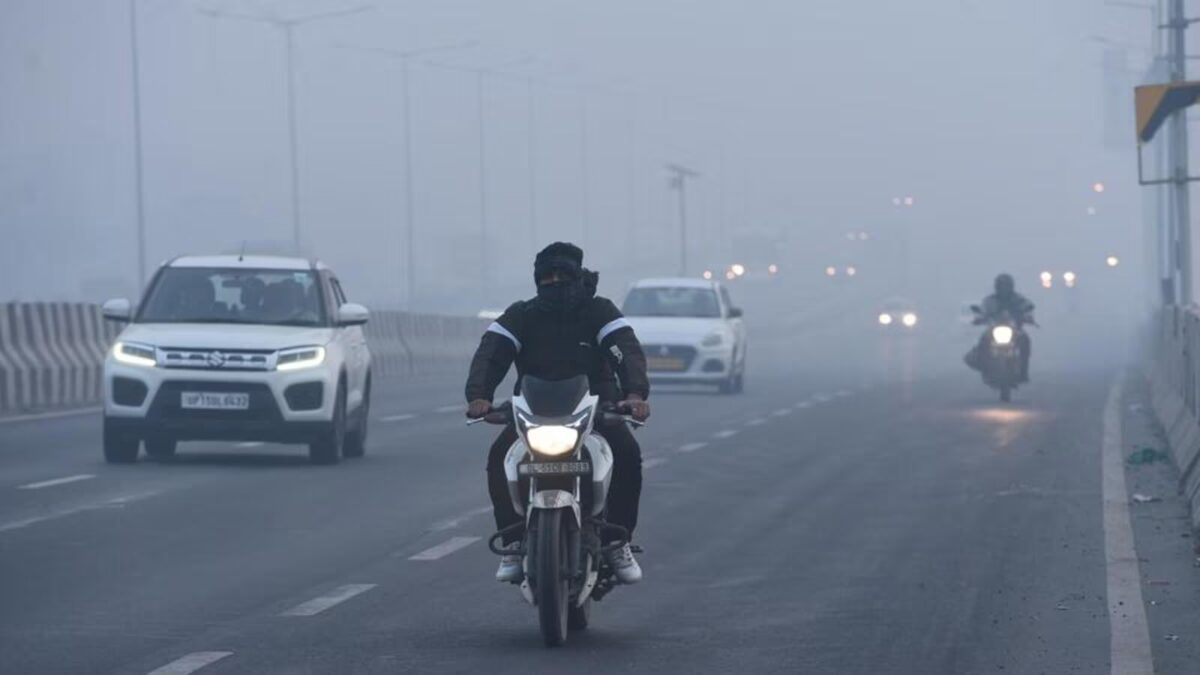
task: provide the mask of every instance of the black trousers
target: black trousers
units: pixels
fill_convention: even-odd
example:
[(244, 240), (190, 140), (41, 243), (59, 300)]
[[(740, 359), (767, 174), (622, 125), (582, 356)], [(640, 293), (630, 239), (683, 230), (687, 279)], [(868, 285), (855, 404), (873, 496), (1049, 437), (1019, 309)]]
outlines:
[[(607, 503), (607, 520), (628, 530), (631, 537), (637, 524), (642, 483), (642, 460), (640, 447), (627, 425), (621, 424), (606, 427), (598, 432), (609, 442), (613, 455), (614, 465)], [(507, 480), (504, 470), (504, 459), (510, 447), (518, 438), (515, 428), (510, 425), (504, 429), (490, 448), (487, 464), (488, 489), (498, 531), (522, 521), (522, 517), (515, 511), (508, 491)], [(505, 537), (505, 543), (510, 543), (519, 537)]]

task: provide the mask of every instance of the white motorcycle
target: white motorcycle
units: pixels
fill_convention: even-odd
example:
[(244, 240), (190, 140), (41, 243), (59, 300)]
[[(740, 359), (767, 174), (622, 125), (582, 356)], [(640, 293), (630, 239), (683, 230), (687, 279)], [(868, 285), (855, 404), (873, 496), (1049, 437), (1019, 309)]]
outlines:
[(500, 425), (514, 424), (519, 437), (506, 454), (504, 466), (513, 507), (526, 520), (493, 534), (488, 547), (499, 556), (513, 553), (502, 548), (503, 537), (520, 534), (524, 576), (519, 585), (524, 599), (538, 609), (540, 628), (547, 646), (561, 646), (570, 630), (587, 629), (592, 601), (602, 600), (618, 583), (606, 561), (606, 553), (628, 544), (629, 534), (625, 528), (608, 523), (604, 517), (614, 460), (609, 444), (595, 429), (597, 425), (628, 424), (638, 427), (643, 424), (612, 409), (601, 410), (598, 398), (590, 392), (586, 375), (553, 382), (525, 375), (521, 382), (521, 393), (485, 417), (467, 424), (483, 421)]

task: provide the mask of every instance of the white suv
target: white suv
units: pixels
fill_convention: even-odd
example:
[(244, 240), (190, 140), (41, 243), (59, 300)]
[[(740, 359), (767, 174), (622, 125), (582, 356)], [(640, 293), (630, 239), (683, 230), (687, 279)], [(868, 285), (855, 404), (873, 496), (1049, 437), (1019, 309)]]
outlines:
[(369, 314), (363, 306), (347, 302), (339, 281), (324, 264), (303, 259), (259, 256), (180, 257), (159, 268), (135, 313), (128, 300), (109, 300), (103, 307), (106, 318), (129, 322), (107, 355), (104, 368), (104, 457), (112, 463), (136, 462), (142, 441), (149, 456), (160, 459), (173, 457), (178, 441), (202, 440), (257, 441), (308, 444), (310, 460), (324, 465), (338, 462), (341, 457), (359, 457), (365, 452), (371, 384), (371, 359), (362, 330)]

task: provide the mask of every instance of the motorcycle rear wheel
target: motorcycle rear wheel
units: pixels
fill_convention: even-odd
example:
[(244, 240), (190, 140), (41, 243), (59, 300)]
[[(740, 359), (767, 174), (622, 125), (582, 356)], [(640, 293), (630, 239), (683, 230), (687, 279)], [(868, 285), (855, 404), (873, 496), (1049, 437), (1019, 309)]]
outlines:
[(568, 631), (570, 595), (567, 545), (569, 540), (562, 510), (547, 510), (539, 512), (536, 546), (536, 584), (535, 595), (537, 602), (540, 627), (546, 647), (558, 647), (565, 643)]

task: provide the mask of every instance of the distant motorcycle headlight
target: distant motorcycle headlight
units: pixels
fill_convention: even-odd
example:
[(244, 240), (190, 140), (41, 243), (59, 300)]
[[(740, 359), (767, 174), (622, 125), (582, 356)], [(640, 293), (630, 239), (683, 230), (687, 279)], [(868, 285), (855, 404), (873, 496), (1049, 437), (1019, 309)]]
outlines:
[(148, 345), (123, 342), (118, 342), (114, 345), (112, 353), (115, 360), (124, 364), (145, 367), (153, 367), (157, 366), (156, 352), (154, 348)]
[(579, 438), (579, 431), (573, 428), (565, 426), (549, 425), (530, 428), (526, 432), (526, 438), (531, 449), (536, 453), (548, 456), (559, 456), (564, 455), (574, 450)]
[(918, 318), (916, 314), (911, 312), (903, 315), (902, 320), (903, 324), (907, 327), (911, 328), (916, 326), (918, 322)]
[(712, 333), (704, 338), (701, 344), (704, 347), (715, 347), (720, 346), (723, 342), (723, 336), (719, 333)]
[(992, 338), (994, 343), (998, 345), (1008, 345), (1012, 343), (1014, 336), (1014, 332), (1013, 327), (1002, 325), (1000, 326), (995, 326), (992, 330)]
[(881, 313), (878, 318), (879, 323), (884, 326), (888, 326), (892, 324), (894, 320), (891, 314), (887, 313)]

